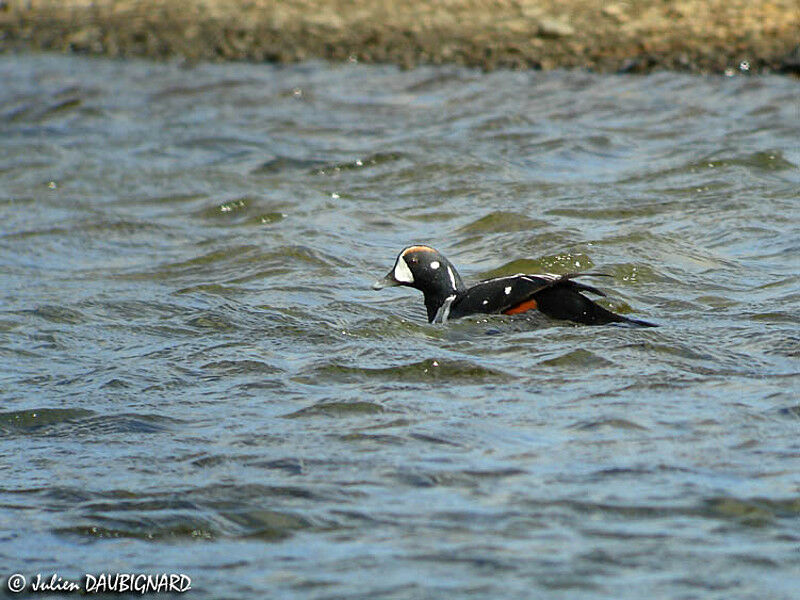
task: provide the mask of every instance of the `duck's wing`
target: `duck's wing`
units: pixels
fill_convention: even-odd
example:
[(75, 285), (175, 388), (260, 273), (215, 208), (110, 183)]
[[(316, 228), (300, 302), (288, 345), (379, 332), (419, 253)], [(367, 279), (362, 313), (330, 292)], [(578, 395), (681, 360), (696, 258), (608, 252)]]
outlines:
[(587, 324), (603, 324), (615, 322), (627, 322), (645, 326), (655, 326), (651, 323), (629, 319), (605, 309), (579, 292), (587, 292), (602, 296), (606, 295), (595, 287), (573, 280), (577, 277), (588, 275), (609, 276), (601, 273), (579, 273), (560, 275), (546, 273), (534, 275), (521, 274), (483, 281), (468, 289), (451, 308), (450, 314), (452, 318), (478, 313), (500, 313), (512, 315), (532, 310), (538, 310), (551, 317)]
[(540, 275), (530, 275), (519, 274), (482, 281), (467, 289), (457, 300), (451, 308), (451, 318), (481, 313), (486, 314), (502, 313), (518, 308), (515, 312), (520, 312), (537, 307), (520, 308), (529, 302), (537, 292), (552, 286), (558, 282), (561, 276), (548, 274)]

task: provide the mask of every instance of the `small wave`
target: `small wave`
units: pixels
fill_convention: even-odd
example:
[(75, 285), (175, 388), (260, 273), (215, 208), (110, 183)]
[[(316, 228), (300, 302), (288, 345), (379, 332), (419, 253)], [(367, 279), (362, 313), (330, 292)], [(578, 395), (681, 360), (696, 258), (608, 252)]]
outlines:
[(310, 373), (298, 376), (295, 380), (302, 383), (312, 384), (322, 381), (328, 382), (335, 381), (342, 383), (376, 381), (423, 382), (436, 380), (441, 381), (456, 381), (462, 384), (476, 383), (488, 381), (500, 381), (513, 379), (511, 375), (498, 370), (492, 369), (465, 360), (450, 360), (426, 359), (421, 361), (390, 367), (371, 368), (334, 364), (326, 365), (316, 368)]

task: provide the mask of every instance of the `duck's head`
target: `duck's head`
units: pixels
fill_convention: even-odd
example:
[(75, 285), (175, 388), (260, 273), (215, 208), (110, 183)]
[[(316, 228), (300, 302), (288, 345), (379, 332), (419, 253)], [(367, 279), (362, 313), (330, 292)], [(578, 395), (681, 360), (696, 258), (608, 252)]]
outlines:
[(446, 257), (433, 248), (425, 245), (413, 245), (405, 248), (399, 253), (393, 267), (385, 277), (375, 282), (372, 286), (376, 291), (385, 287), (400, 286), (412, 287), (423, 292), (429, 318), (432, 322), (441, 307), (449, 299), (452, 303), (452, 298), (465, 289), (463, 282), (455, 268)]

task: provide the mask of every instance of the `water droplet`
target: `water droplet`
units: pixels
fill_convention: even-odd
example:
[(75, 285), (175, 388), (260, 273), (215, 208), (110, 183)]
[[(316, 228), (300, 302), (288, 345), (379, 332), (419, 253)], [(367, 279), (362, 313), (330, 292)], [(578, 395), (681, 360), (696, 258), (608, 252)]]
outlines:
[(48, 184), (48, 188), (51, 189), (56, 189), (57, 187), (57, 186), (56, 182), (52, 181), (51, 180)]
[(735, 75), (735, 71), (733, 68), (729, 67), (725, 69), (724, 73), (726, 77), (732, 77)]
[(739, 70), (743, 72), (748, 72), (750, 69), (750, 65), (749, 61), (745, 60), (740, 62), (739, 66)]
[(339, 199), (340, 197), (340, 195), (339, 194), (334, 192), (334, 193), (331, 194), (331, 198), (335, 199)]

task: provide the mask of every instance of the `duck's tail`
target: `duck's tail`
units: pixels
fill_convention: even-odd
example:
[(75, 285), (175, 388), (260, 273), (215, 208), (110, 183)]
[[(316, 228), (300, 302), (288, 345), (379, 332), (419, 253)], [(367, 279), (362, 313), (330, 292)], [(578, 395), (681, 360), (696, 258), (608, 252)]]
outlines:
[[(550, 317), (567, 320), (590, 325), (600, 325), (612, 323), (626, 323), (634, 326), (645, 327), (658, 327), (658, 325), (647, 321), (629, 318), (615, 313), (601, 306), (583, 295), (581, 291), (592, 293), (601, 296), (606, 296), (603, 292), (592, 286), (574, 281), (574, 277), (587, 274), (573, 274), (566, 276), (554, 285), (538, 292), (534, 295), (539, 310)], [(594, 273), (590, 275), (607, 275)]]

